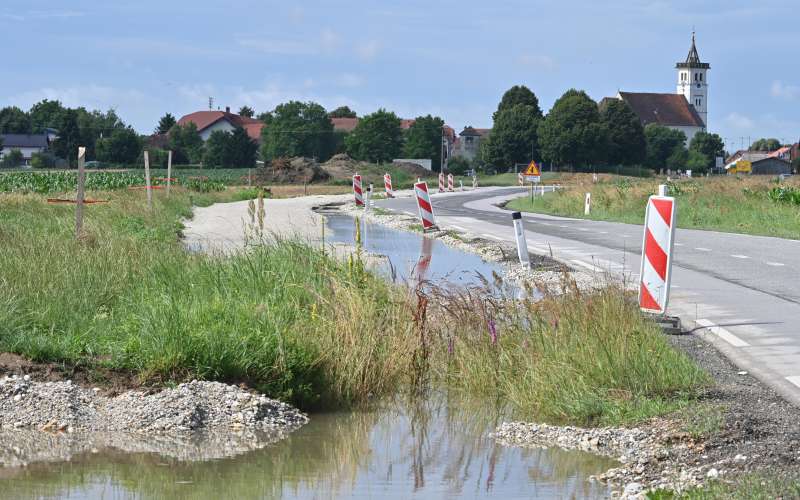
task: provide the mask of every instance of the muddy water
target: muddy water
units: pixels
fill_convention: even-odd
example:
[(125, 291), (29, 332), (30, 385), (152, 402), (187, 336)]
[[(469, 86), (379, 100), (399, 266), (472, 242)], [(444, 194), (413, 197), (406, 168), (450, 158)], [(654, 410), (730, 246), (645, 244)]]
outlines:
[[(378, 265), (376, 270), (389, 279), (412, 284), (421, 280), (439, 283), (446, 282), (452, 285), (481, 285), (479, 275), (492, 282), (494, 274), (502, 274), (502, 267), (498, 264), (486, 262), (476, 255), (458, 250), (439, 241), (414, 232), (396, 230), (382, 225), (360, 221), (362, 248), (367, 252), (385, 257)], [(326, 213), (326, 226), (329, 232), (326, 236), (326, 243), (343, 243), (352, 245), (355, 241), (356, 231), (355, 219), (349, 216)]]
[(487, 434), (503, 419), (500, 412), (482, 410), (441, 396), (413, 406), (400, 402), (394, 402), (374, 411), (322, 414), (313, 415), (310, 423), (287, 438), (264, 449), (233, 458), (201, 462), (178, 461), (153, 454), (125, 454), (108, 449), (76, 456), (67, 462), (1, 470), (1, 498), (299, 498), (303, 499), (332, 498), (434, 499), (443, 498), (596, 498), (609, 493), (602, 486), (587, 481), (587, 476), (614, 466), (612, 461), (584, 453), (545, 449), (505, 448), (495, 443)]
[[(190, 457), (182, 445), (178, 454), (171, 443), (107, 444), (87, 452), (87, 447), (76, 447), (77, 453), (57, 455), (60, 461), (32, 463), (26, 467), (0, 469), (0, 498), (50, 498), (101, 499), (288, 498), (311, 499), (337, 498), (424, 499), (455, 498), (603, 498), (610, 492), (600, 484), (587, 481), (589, 475), (598, 474), (615, 465), (611, 460), (586, 453), (553, 449), (503, 448), (488, 436), (494, 428), (508, 417), (495, 401), (464, 402), (439, 394), (409, 402), (400, 400), (387, 402), (369, 411), (311, 414), (311, 422), (287, 438), (264, 447), (231, 441), (231, 446), (209, 443), (207, 448), (238, 450), (227, 458), (207, 459), (209, 452)], [(489, 277), (500, 267), (417, 234), (362, 223), (362, 238), (365, 251), (388, 256), (379, 271), (392, 280), (412, 282), (420, 279), (464, 285), (481, 284), (478, 275)], [(352, 217), (330, 216), (328, 220), (328, 242), (354, 243), (355, 227)], [(47, 456), (47, 446), (38, 444), (40, 458)], [(17, 444), (20, 448), (31, 447), (31, 441)], [(120, 449), (149, 451), (131, 453)]]

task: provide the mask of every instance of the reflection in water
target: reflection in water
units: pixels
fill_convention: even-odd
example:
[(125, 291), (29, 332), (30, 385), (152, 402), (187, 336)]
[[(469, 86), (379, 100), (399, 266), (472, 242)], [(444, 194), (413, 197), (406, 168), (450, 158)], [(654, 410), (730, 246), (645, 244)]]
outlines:
[(449, 498), (468, 497), (527, 498), (602, 497), (608, 492), (599, 485), (587, 482), (586, 477), (614, 466), (610, 460), (583, 453), (546, 449), (505, 448), (495, 443), (487, 434), (503, 419), (501, 412), (485, 410), (492, 402), (483, 402), (478, 407), (442, 396), (414, 404), (393, 402), (367, 412), (348, 412), (313, 415), (310, 423), (286, 439), (267, 448), (234, 458), (202, 462), (184, 462), (152, 454), (125, 454), (107, 449), (74, 457), (71, 461), (55, 464), (35, 464), (26, 468), (4, 469), (3, 497), (132, 498), (396, 498)]

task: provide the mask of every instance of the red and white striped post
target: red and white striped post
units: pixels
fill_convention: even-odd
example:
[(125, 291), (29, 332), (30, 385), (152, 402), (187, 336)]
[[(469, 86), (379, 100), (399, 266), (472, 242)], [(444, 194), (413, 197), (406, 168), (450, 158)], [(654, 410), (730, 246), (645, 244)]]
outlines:
[(393, 190), (392, 185), (391, 176), (389, 173), (385, 173), (384, 177), (384, 181), (385, 191), (387, 198), (394, 198)]
[(436, 227), (433, 211), (427, 184), (426, 182), (419, 182), (414, 185), (415, 194), (417, 201), (419, 214), (424, 231)]
[(674, 230), (676, 222), (676, 204), (674, 198), (662, 196), (651, 196), (648, 201), (646, 212), (641, 266), (640, 271), (639, 304), (642, 311), (658, 314), (665, 314), (667, 309), (671, 280), (671, 273), (672, 255), (674, 240)]
[(519, 173), (518, 174), (518, 185), (520, 186), (524, 186), (524, 176), (522, 172), (521, 172)]
[(444, 192), (444, 174), (440, 172), (438, 176), (438, 192), (440, 193)]
[(357, 207), (363, 207), (364, 203), (362, 183), (362, 176), (356, 173), (353, 177), (353, 189), (355, 201)]
[(447, 179), (447, 189), (450, 193), (454, 191), (454, 177), (452, 174), (448, 174)]

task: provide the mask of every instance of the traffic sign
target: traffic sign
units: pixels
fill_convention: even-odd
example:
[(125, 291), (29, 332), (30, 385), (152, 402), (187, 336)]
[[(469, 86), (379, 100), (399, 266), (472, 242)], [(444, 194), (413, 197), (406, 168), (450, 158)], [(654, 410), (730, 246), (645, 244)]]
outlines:
[(532, 183), (539, 183), (541, 179), (540, 175), (541, 175), (539, 167), (534, 160), (532, 160), (524, 173), (525, 181)]

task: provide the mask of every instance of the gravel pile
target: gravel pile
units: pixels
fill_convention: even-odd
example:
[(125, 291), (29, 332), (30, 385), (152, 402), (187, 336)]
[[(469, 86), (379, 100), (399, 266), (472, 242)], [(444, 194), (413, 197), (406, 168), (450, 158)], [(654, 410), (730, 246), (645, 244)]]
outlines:
[(136, 391), (130, 391), (111, 398), (101, 395), (98, 390), (80, 387), (68, 380), (59, 382), (33, 382), (28, 375), (21, 377), (13, 375), (0, 380), (0, 428), (30, 428), (46, 431), (121, 431), (137, 433), (173, 433), (227, 429), (244, 429), (256, 431), (266, 431), (297, 428), (307, 422), (307, 416), (287, 404), (245, 391), (237, 387), (215, 382), (194, 381), (152, 394)]

